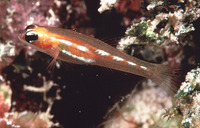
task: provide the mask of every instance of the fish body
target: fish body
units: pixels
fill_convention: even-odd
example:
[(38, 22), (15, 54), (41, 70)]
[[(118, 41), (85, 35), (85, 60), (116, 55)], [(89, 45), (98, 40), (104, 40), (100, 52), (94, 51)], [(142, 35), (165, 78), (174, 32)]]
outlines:
[(42, 27), (35, 25), (30, 25), (25, 29), (23, 33), (19, 35), (19, 39), (25, 43), (40, 51), (49, 55), (53, 56), (54, 58), (51, 64), (55, 63), (57, 59), (67, 62), (77, 64), (87, 64), (100, 66), (134, 74), (148, 78), (153, 80), (158, 83), (166, 80), (163, 79), (167, 79), (165, 83), (169, 86), (171, 79), (170, 71), (168, 67), (163, 65), (150, 63), (139, 59), (129, 55), (107, 44), (102, 41), (97, 39), (71, 30), (58, 28), (46, 27)]

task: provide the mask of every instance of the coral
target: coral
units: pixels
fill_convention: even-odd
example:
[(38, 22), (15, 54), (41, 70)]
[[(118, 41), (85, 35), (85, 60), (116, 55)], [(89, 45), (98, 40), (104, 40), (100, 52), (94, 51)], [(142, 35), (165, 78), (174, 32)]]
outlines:
[(34, 128), (49, 128), (53, 126), (58, 126), (58, 124), (55, 124), (50, 121), (50, 120), (52, 117), (53, 116), (46, 113), (34, 113), (29, 111), (25, 111), (23, 112), (14, 112), (6, 113), (6, 114), (4, 118), (0, 118), (0, 127), (3, 128)]
[(193, 128), (199, 126), (200, 120), (199, 115), (200, 107), (200, 95), (199, 91), (200, 79), (199, 72), (200, 74), (200, 68), (196, 68), (198, 69), (193, 69), (189, 72), (187, 74), (184, 82), (182, 82), (181, 86), (177, 94), (176, 95), (177, 99), (176, 100), (176, 107), (178, 110), (179, 108), (181, 112), (183, 117), (182, 122), (182, 126), (190, 128)]
[(12, 122), (7, 120), (8, 119), (2, 119), (1, 117), (0, 122), (0, 127), (3, 128), (19, 128), (20, 126), (12, 124)]
[(100, 13), (104, 12), (106, 10), (110, 9), (113, 5), (114, 4), (116, 3), (116, 0), (101, 0), (100, 5), (101, 5), (98, 10)]
[(105, 123), (105, 128), (127, 128), (131, 127), (136, 128), (142, 128), (161, 127), (166, 127), (171, 128), (179, 126), (178, 120), (172, 120), (166, 123), (167, 120), (162, 118), (163, 114), (165, 113), (165, 109), (170, 109), (172, 106), (172, 98), (169, 96), (165, 95), (165, 93), (159, 93), (163, 91), (159, 88), (154, 87), (153, 83), (149, 81), (146, 86), (152, 85), (150, 86), (153, 86), (148, 88), (141, 90), (143, 91), (136, 92), (136, 90), (135, 89), (135, 94), (131, 94), (127, 101), (123, 106), (123, 107), (117, 109), (120, 114), (120, 116), (115, 116), (109, 120)]
[[(3, 82), (0, 86), (0, 127), (3, 128), (17, 128), (21, 127), (26, 128), (37, 128), (41, 127), (43, 128), (47, 128), (58, 125), (60, 124), (53, 123), (51, 120), (53, 116), (49, 114), (49, 112), (51, 109), (52, 104), (50, 99), (47, 99), (50, 105), (46, 113), (42, 112), (38, 113), (34, 113), (29, 111), (19, 112), (15, 111), (11, 112), (9, 112), (11, 105), (11, 95), (12, 95), (10, 87)], [(52, 85), (52, 82), (46, 82), (50, 85)]]
[[(126, 33), (129, 38), (130, 39), (134, 38), (134, 43), (132, 40), (128, 41), (127, 42), (126, 40), (127, 44), (124, 43), (124, 39), (120, 40), (118, 48), (120, 49), (124, 49), (127, 45), (134, 44), (144, 44), (153, 43), (160, 44), (165, 42), (169, 42), (178, 44), (183, 43), (184, 45), (184, 36), (188, 33), (195, 30), (194, 29), (192, 22), (196, 20), (200, 15), (200, 9), (194, 8), (189, 9), (188, 7), (188, 10), (179, 9), (173, 13), (169, 12), (170, 13), (161, 13), (155, 16), (155, 19), (151, 20), (146, 20), (142, 17), (141, 20), (134, 20), (132, 26), (128, 29), (127, 29)], [(165, 21), (166, 22), (167, 21), (166, 25), (160, 28), (158, 25)], [(188, 17), (191, 17), (190, 21), (188, 22)], [(174, 28), (173, 29), (173, 30), (170, 29)]]
[(0, 127), (3, 128), (18, 128), (18, 126), (11, 124), (13, 123), (6, 118), (5, 117), (6, 113), (8, 113), (10, 109), (11, 105), (11, 97), (12, 93), (10, 88), (5, 82), (1, 82), (0, 87)]
[(124, 20), (123, 24), (127, 26), (130, 24), (133, 19), (133, 18), (138, 17), (142, 16), (141, 15), (141, 11), (140, 6), (142, 1), (140, 0), (101, 0), (100, 5), (101, 5), (98, 10), (101, 13), (107, 10), (109, 10), (113, 7), (120, 13), (124, 15), (123, 21)]
[(11, 104), (11, 98), (12, 92), (9, 86), (4, 82), (3, 81), (0, 85), (0, 119), (4, 117), (4, 114), (10, 110)]
[(17, 28), (21, 28), (22, 31), (27, 25), (32, 24), (37, 24), (45, 26), (45, 25), (52, 26), (58, 26), (59, 22), (59, 20), (57, 16), (55, 16), (55, 12), (52, 9), (54, 2), (50, 0), (51, 1), (37, 1), (33, 0), (29, 1), (28, 0), (24, 1), (20, 0), (12, 0), (10, 1), (2, 1), (0, 4), (1, 7), (4, 8), (4, 13), (1, 12), (0, 14), (1, 20), (0, 19), (2, 29), (1, 34), (4, 39), (5, 37), (5, 40), (10, 39), (17, 39), (17, 33), (21, 30)]
[(53, 126), (54, 124), (49, 120), (53, 117), (52, 116), (46, 113), (34, 113), (29, 111), (25, 111), (23, 112), (15, 112), (7, 114), (7, 118), (13, 122), (13, 124), (17, 125), (24, 128), (49, 128)]
[[(121, 50), (128, 51), (132, 50), (131, 51), (132, 56), (133, 55), (137, 55), (137, 46), (145, 46), (146, 49), (150, 49), (147, 47), (154, 47), (152, 51), (150, 51), (150, 53), (154, 53), (155, 49), (162, 49), (166, 52), (160, 52), (160, 55), (156, 54), (152, 55), (154, 56), (149, 56), (149, 58), (146, 58), (144, 54), (140, 52), (139, 54), (141, 54), (142, 58), (146, 60), (156, 60), (153, 58), (163, 58), (163, 56), (167, 56), (168, 63), (172, 66), (180, 63), (183, 58), (183, 52), (180, 46), (181, 45), (191, 45), (193, 41), (189, 38), (188, 38), (191, 32), (195, 30), (192, 23), (199, 18), (200, 14), (200, 10), (196, 2), (191, 2), (193, 3), (187, 3), (184, 8), (176, 7), (178, 8), (173, 8), (174, 10), (172, 11), (156, 13), (151, 13), (147, 12), (148, 16), (144, 15), (144, 17), (138, 18), (133, 20), (132, 23), (131, 27), (126, 30), (126, 36), (119, 41), (117, 48)], [(152, 12), (156, 10), (156, 7), (159, 7), (165, 9), (165, 4), (167, 4), (167, 1), (166, 3), (162, 1), (151, 1), (147, 7), (155, 5), (153, 6), (155, 7), (151, 7)], [(161, 61), (165, 63), (166, 60)], [(150, 61), (153, 62), (157, 62), (155, 61)], [(175, 6), (177, 5), (172, 5)]]
[(192, 92), (194, 92), (194, 90), (200, 88), (200, 68), (196, 68), (198, 69), (193, 69), (189, 72), (187, 74), (184, 82), (181, 84), (180, 89), (179, 88), (177, 95), (176, 93), (176, 97), (184, 97), (191, 93)]
[(16, 55), (16, 46), (14, 45), (12, 40), (8, 40), (4, 42), (2, 41), (0, 41), (0, 63), (1, 61), (0, 66), (0, 72), (2, 72), (2, 71), (5, 67), (9, 65), (13, 62)]

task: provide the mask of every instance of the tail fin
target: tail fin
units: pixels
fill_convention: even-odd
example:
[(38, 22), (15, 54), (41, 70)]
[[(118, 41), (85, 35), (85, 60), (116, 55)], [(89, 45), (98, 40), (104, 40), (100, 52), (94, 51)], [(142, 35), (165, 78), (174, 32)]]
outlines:
[(155, 68), (157, 68), (155, 73), (154, 74), (151, 79), (164, 89), (168, 94), (173, 95), (175, 94), (180, 86), (181, 82), (181, 69), (180, 65), (173, 67), (166, 66), (162, 65), (157, 65), (157, 67)]

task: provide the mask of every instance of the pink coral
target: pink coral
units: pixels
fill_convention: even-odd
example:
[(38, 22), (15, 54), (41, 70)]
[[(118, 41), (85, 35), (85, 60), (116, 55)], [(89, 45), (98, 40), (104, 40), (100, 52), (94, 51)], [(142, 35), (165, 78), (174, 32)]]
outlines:
[(125, 25), (126, 25), (130, 24), (132, 20), (136, 17), (140, 17), (141, 15), (141, 10), (140, 8), (141, 0), (120, 0), (116, 2), (114, 6), (118, 11), (119, 12), (123, 14), (124, 16), (124, 21)]
[(4, 101), (4, 99), (1, 93), (0, 96), (0, 117), (4, 117), (4, 113), (9, 111), (10, 107), (7, 102), (6, 104)]
[(18, 128), (20, 127), (13, 124), (11, 123), (13, 122), (11, 122), (6, 119), (1, 119), (0, 117), (0, 128)]

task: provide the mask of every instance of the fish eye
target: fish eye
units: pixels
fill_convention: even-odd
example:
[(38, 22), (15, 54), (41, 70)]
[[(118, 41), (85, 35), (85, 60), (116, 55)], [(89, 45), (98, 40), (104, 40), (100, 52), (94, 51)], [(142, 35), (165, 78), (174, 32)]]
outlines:
[(32, 24), (34, 25), (30, 25), (26, 27), (26, 30), (33, 29), (39, 26)]
[(33, 43), (37, 41), (38, 39), (38, 34), (34, 31), (30, 31), (26, 32), (25, 36), (25, 40), (30, 43)]

